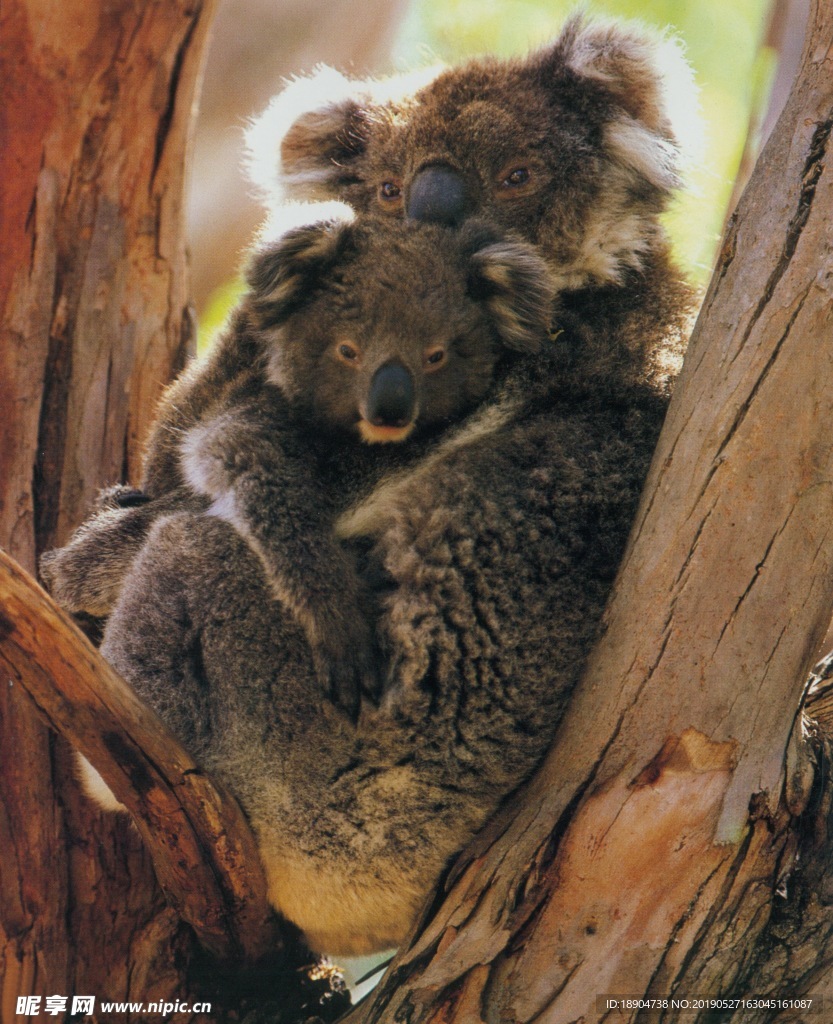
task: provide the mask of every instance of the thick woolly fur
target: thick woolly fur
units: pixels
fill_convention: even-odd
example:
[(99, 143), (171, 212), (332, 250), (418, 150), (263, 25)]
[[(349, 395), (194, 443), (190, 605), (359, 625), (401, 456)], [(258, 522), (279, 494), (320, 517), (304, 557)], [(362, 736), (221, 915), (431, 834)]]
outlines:
[(235, 791), (257, 832), (273, 903), (302, 928), (313, 946), (336, 954), (382, 948), (401, 941), (444, 865), (512, 789), (527, 777), (545, 750), (592, 641), (623, 549), (666, 402), (651, 383), (621, 385), (613, 375), (599, 379), (562, 336), (535, 354), (520, 357), (477, 410), (430, 446), (414, 467), (393, 469), (342, 513), (336, 529), (373, 588), (378, 610), (375, 636), (390, 660), (381, 704), (365, 703), (357, 725), (322, 696), (304, 630), (268, 579), (261, 560), (227, 521), (186, 511), (159, 519), (134, 564), (108, 624), (103, 651), (205, 765)]
[[(257, 834), (273, 901), (318, 949), (336, 954), (385, 948), (401, 941), (444, 866), (541, 760), (597, 633), (660, 427), (690, 305), (689, 292), (671, 265), (659, 218), (679, 177), (680, 136), (668, 102), (668, 65), (682, 82), (688, 75), (674, 48), (633, 31), (575, 20), (548, 49), (516, 61), (481, 60), (428, 76), (418, 88), (339, 81), (322, 101), (318, 82), (296, 81), (253, 131), (280, 159), (274, 181), (293, 198), (345, 202), (348, 214), (262, 243), (249, 272), (251, 291), (208, 359), (189, 369), (164, 400), (148, 452), (143, 490), (150, 501), (121, 508), (116, 494), (65, 549), (46, 557), (45, 572), (57, 596), (72, 608), (111, 612), (102, 650), (204, 764), (237, 794)], [(380, 428), (407, 431), (390, 443), (363, 443), (369, 380), (392, 352), (414, 380), (414, 423)], [(456, 190), (454, 226), (411, 223), (421, 173), (439, 166)], [(355, 722), (353, 699), (379, 685), (379, 700), (364, 699)], [(262, 146), (258, 167), (276, 166)]]

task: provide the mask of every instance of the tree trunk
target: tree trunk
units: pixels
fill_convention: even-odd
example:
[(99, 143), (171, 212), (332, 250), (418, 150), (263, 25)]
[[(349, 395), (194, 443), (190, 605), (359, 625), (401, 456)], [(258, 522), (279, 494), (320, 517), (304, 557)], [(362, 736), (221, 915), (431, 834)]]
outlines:
[(769, 137), (784, 107), (797, 73), (802, 55), (803, 32), (809, 16), (810, 0), (771, 0), (767, 26), (760, 45), (760, 49), (770, 51), (776, 59), (777, 67), (771, 86), (766, 90), (761, 83), (752, 100), (745, 142), (726, 215), (734, 210), (754, 168), (758, 155)]
[[(605, 996), (754, 997), (832, 993), (829, 858), (830, 772), (818, 772), (813, 803), (810, 750), (797, 721), (805, 680), (833, 606), (830, 417), (833, 412), (833, 354), (829, 342), (833, 257), (833, 172), (824, 165), (833, 121), (833, 8), (815, 0), (800, 77), (729, 230), (669, 417), (600, 642), (542, 772), (460, 861), (443, 896), (356, 1021), (598, 1021), (607, 1015)], [(30, 570), (37, 551), (62, 541), (102, 482), (137, 474), (138, 449), (159, 388), (181, 365), (190, 343), (180, 207), (188, 118), (212, 4), (65, 1), (42, 16), (37, 0), (7, 0), (2, 12), (4, 118), (0, 173), (7, 189), (0, 280), (3, 314), (0, 396), (5, 434), (0, 452), (0, 541)], [(19, 996), (88, 993), (138, 1001), (210, 999), (187, 974), (191, 936), (162, 899), (138, 835), (122, 821), (98, 818), (76, 794), (65, 747), (38, 723), (6, 657), (0, 701), (0, 921), (3, 931), (0, 1018), (13, 1020)], [(26, 616), (21, 610), (0, 629), (18, 642)], [(658, 1019), (698, 1020), (669, 1006)], [(72, 706), (67, 731), (85, 725)], [(639, 1009), (629, 1008), (616, 1019), (642, 1020)]]
[[(4, 0), (0, 24), (4, 56), (0, 69), (2, 132), (0, 175), (4, 189), (0, 283), (0, 403), (3, 435), (0, 451), (0, 543), (32, 572), (37, 552), (63, 541), (102, 483), (138, 474), (140, 449), (160, 388), (182, 365), (192, 346), (182, 212), (190, 117), (213, 8), (213, 0), (173, 0), (165, 5), (118, 0), (103, 5), (75, 0), (45, 6), (37, 0)], [(188, 997), (182, 974), (190, 936), (161, 895), (139, 835), (124, 818), (102, 817), (77, 792), (67, 747), (42, 725), (13, 676), (4, 674), (0, 698), (0, 933), (0, 1020), (12, 1021), (19, 996), (90, 993), (115, 999), (174, 1000)]]
[[(809, 991), (832, 992), (827, 838), (830, 785), (802, 823), (812, 773), (802, 729), (795, 729), (808, 673), (830, 618), (833, 595), (832, 491), (833, 353), (830, 336), (833, 283), (833, 170), (827, 157), (833, 114), (833, 6), (815, 0), (800, 75), (781, 120), (730, 225), (662, 436), (629, 547), (597, 646), (546, 764), (528, 788), (456, 866), (449, 889), (368, 1003), (351, 1020), (367, 1022), (587, 1022), (610, 1019), (603, 997), (786, 997)], [(706, 1015), (669, 1008), (658, 1019), (692, 1021)], [(743, 1021), (776, 1018), (774, 1011), (738, 1014)], [(616, 1020), (649, 1019), (629, 1007)]]

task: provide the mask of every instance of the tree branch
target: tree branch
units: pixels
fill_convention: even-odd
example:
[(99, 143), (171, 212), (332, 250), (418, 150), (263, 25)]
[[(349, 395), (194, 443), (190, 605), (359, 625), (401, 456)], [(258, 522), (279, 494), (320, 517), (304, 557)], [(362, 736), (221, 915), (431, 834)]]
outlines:
[(179, 914), (193, 927), (204, 946), (222, 960), (255, 960), (281, 947), (280, 929), (266, 901), (266, 888), (254, 837), (234, 797), (206, 776), (153, 712), (144, 706), (59, 607), (12, 559), (0, 550), (0, 661), (11, 683), (24, 687), (47, 724), (68, 739), (94, 765), (121, 803), (129, 810), (152, 857), (157, 878)]

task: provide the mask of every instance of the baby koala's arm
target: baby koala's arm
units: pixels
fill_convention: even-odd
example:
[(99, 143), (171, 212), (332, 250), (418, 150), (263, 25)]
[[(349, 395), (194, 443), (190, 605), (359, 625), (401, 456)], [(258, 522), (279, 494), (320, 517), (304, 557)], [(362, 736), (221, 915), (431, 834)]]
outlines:
[(252, 405), (230, 409), (191, 429), (182, 440), (181, 468), (186, 481), (196, 492), (213, 500), (209, 513), (228, 521), (258, 555), (274, 593), (296, 617), (306, 632), (321, 683), (332, 698), (353, 716), (357, 715), (361, 692), (376, 696), (378, 689), (378, 653), (369, 611), (370, 601), (352, 560), (333, 536), (332, 498), (317, 478), (314, 462), (296, 428), (280, 423), (280, 415), (265, 415)]
[(84, 613), (97, 618), (105, 618), (110, 614), (120, 594), (123, 582), (154, 521), (161, 516), (177, 508), (188, 498), (193, 505), (193, 497), (181, 489), (151, 500), (142, 492), (122, 484), (105, 489), (98, 497), (95, 510), (75, 531), (65, 546), (43, 553), (39, 564), (40, 574), (48, 590), (61, 606), (72, 613)]

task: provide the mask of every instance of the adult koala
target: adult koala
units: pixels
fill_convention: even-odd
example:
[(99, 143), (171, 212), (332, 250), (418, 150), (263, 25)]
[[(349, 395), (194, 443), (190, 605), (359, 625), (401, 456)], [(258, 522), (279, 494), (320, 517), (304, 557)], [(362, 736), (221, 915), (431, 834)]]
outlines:
[(633, 334), (662, 325), (678, 326), (690, 303), (688, 291), (670, 260), (667, 239), (658, 219), (680, 181), (681, 156), (696, 144), (696, 95), (689, 70), (676, 44), (621, 25), (589, 22), (579, 15), (570, 20), (553, 44), (527, 57), (509, 60), (479, 59), (446, 70), (423, 72), (430, 80), (414, 90), (414, 75), (380, 81), (352, 81), (327, 68), (290, 84), (250, 128), (251, 173), (268, 201), (341, 199), (360, 212), (378, 210), (389, 215), (459, 225), (472, 216), (483, 217), (537, 245), (550, 266), (560, 298), (560, 320), (584, 329)]

